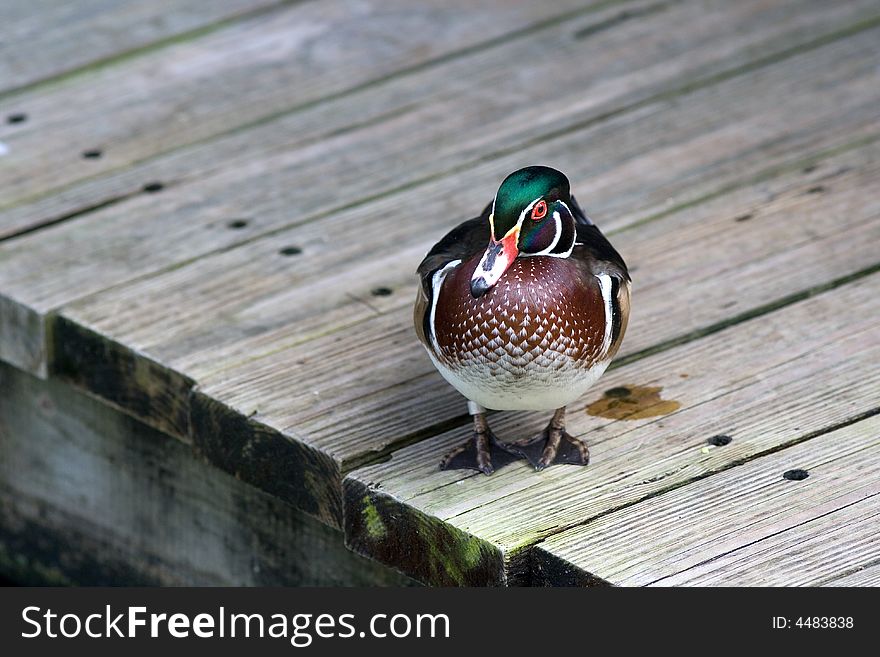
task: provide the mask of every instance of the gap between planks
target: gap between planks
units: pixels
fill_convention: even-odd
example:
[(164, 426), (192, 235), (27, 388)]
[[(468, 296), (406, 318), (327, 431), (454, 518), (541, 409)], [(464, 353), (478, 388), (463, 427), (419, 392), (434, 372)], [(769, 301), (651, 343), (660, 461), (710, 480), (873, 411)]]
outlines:
[[(180, 267), (184, 265), (189, 261), (185, 260), (181, 263), (181, 262), (176, 263), (169, 268), (174, 269), (175, 269)], [(78, 295), (82, 295), (86, 292), (83, 290), (78, 293)], [(101, 277), (103, 278), (101, 279), (105, 278), (107, 277)], [(193, 240), (188, 240), (191, 241)]]
[[(821, 34), (818, 38), (808, 42), (803, 42), (791, 48), (786, 49), (781, 45), (782, 50), (775, 54), (764, 58), (764, 63), (769, 63), (778, 56), (784, 58), (792, 56), (804, 50), (821, 45), (829, 40), (842, 38), (855, 30), (867, 29), (872, 22), (869, 20), (862, 20), (856, 24), (835, 32)], [(691, 81), (681, 86), (679, 90), (665, 90), (665, 93), (674, 95), (680, 91), (689, 91), (702, 85), (716, 83), (727, 77), (738, 75), (749, 71), (751, 66), (755, 62), (746, 63), (746, 68), (741, 69), (735, 66), (725, 71), (718, 72), (709, 67), (708, 76), (704, 81)], [(637, 108), (646, 102), (650, 102), (650, 98), (643, 98), (638, 98), (627, 108), (622, 109), (618, 108), (613, 108), (603, 112), (599, 111), (594, 118), (569, 125), (564, 125), (556, 129), (559, 135), (577, 128), (579, 124), (587, 125), (595, 121), (600, 121), (611, 117), (617, 114), (621, 111), (629, 111)], [(105, 202), (112, 202), (122, 196), (129, 195), (136, 193), (129, 187), (125, 192), (121, 194), (117, 193), (108, 197), (105, 196), (91, 201), (90, 205), (100, 205)], [(415, 182), (409, 183), (402, 187), (389, 189), (386, 193), (395, 193), (409, 188), (414, 184), (420, 184), (420, 182), (429, 182), (435, 177), (433, 173), (432, 176)], [(484, 153), (482, 157), (465, 166), (474, 166), (480, 162), (500, 154), (501, 153), (495, 153), (487, 155)], [(505, 152), (523, 146), (527, 146), (530, 142), (527, 140), (518, 146), (515, 144), (511, 145)], [(607, 3), (600, 3), (593, 8), (589, 8), (589, 11), (598, 11), (598, 9), (606, 7)], [(495, 40), (491, 45), (502, 44), (507, 42), (506, 38), (502, 37)], [(367, 197), (366, 200), (374, 200), (385, 195), (384, 191), (383, 193), (376, 195)], [(69, 208), (64, 213), (64, 215), (81, 214)], [(455, 168), (436, 175), (446, 175), (459, 169)], [(547, 23), (552, 23), (551, 27), (562, 19), (553, 19)], [(524, 34), (531, 34), (531, 29), (518, 31)], [(474, 51), (478, 53), (486, 48), (479, 47), (475, 47)], [(646, 12), (639, 15), (649, 15), (654, 12)], [(342, 96), (351, 96), (352, 93), (347, 92)], [(345, 208), (350, 206), (344, 205), (336, 210)], [(518, 33), (515, 35), (518, 39), (522, 35)], [(672, 3), (670, 3), (662, 7), (670, 7)], [(189, 169), (181, 169), (181, 172), (185, 171), (189, 171)], [(246, 134), (250, 134), (249, 130), (245, 129)], [(33, 216), (33, 212), (29, 211), (29, 215)], [(547, 26), (541, 25), (542, 30)], [(212, 136), (211, 141), (216, 141)], [(272, 144), (276, 141), (273, 137)], [(395, 79), (396, 75), (389, 79)], [(464, 54), (471, 54), (469, 51)], [(50, 218), (45, 221), (52, 221)], [(431, 68), (427, 64), (426, 68)], [(192, 174), (188, 173), (186, 175), (190, 176)]]
[[(126, 33), (125, 46), (115, 51), (106, 50), (103, 44), (83, 43), (84, 39), (75, 39), (76, 54), (71, 58), (53, 62), (42, 72), (12, 76), (15, 81), (9, 86), (0, 89), (0, 102), (7, 102), (16, 96), (68, 80), (169, 46), (209, 34), (235, 22), (273, 11), (292, 0), (238, 0), (207, 8), (209, 16), (190, 17), (180, 8), (169, 7), (169, 2), (117, 2), (123, 12), (131, 12), (136, 25), (118, 24), (117, 29)], [(98, 11), (99, 20), (81, 26), (68, 20), (59, 28), (64, 37), (68, 36), (71, 24), (82, 32), (100, 40), (118, 18), (114, 15), (109, 16), (112, 25), (107, 25), (107, 11)], [(35, 13), (32, 4), (28, 10), (31, 20), (37, 14), (41, 22), (52, 16), (50, 12)], [(40, 34), (24, 47), (25, 52), (49, 30), (42, 24), (39, 29)], [(4, 26), (12, 34), (21, 32), (21, 27), (8, 19)], [(148, 32), (155, 28), (156, 32), (137, 44), (142, 38), (136, 27), (146, 27)], [(159, 10), (153, 15), (139, 13), (138, 5)], [(6, 57), (9, 62), (19, 61), (23, 58), (19, 51)], [(11, 38), (4, 40), (3, 49), (19, 47)], [(167, 27), (178, 21), (183, 23), (178, 31)], [(68, 38), (58, 38), (53, 40), (55, 48)], [(74, 10), (81, 14), (85, 3), (79, 3)], [(56, 10), (63, 5), (54, 2)], [(30, 62), (22, 68), (32, 66)]]
[[(764, 576), (776, 584), (815, 584), (832, 572), (793, 576), (794, 558), (783, 559), (772, 569), (753, 555), (768, 545), (782, 541), (791, 542), (793, 536), (814, 533), (810, 523), (826, 524), (853, 505), (860, 505), (880, 492), (876, 483), (861, 483), (863, 470), (877, 460), (880, 421), (876, 414), (785, 448), (779, 449), (683, 486), (609, 512), (536, 543), (532, 561), (538, 582), (551, 585), (575, 584), (598, 579), (618, 585), (632, 586), (681, 584), (698, 573), (705, 583), (711, 575), (715, 584), (744, 584)], [(805, 469), (809, 475), (803, 481), (788, 481), (781, 475), (792, 468)], [(731, 568), (738, 555), (757, 562)], [(638, 533), (638, 541), (652, 545), (649, 553), (632, 544)], [(834, 570), (840, 569), (836, 562), (825, 566)]]
[[(876, 275), (778, 311), (759, 323), (755, 320), (615, 371), (603, 384), (615, 387), (636, 384), (663, 386), (663, 398), (682, 401), (682, 409), (664, 417), (617, 423), (585, 416), (581, 402), (569, 410), (569, 431), (592, 436), (593, 463), (585, 469), (558, 467), (536, 475), (523, 466), (505, 468), (489, 478), (436, 471), (436, 457), (462, 439), (453, 432), (396, 452), (389, 462), (356, 470), (344, 480), (346, 537), (353, 548), (430, 583), (528, 583), (531, 548), (539, 541), (586, 522), (603, 513), (630, 504), (763, 455), (802, 442), (876, 414), (877, 374), (868, 367), (878, 356), (876, 325), (869, 315)], [(492, 424), (497, 435), (519, 437), (541, 424), (541, 418), (509, 413)], [(422, 544), (439, 531), (467, 538), (468, 552), (455, 553), (464, 538), (448, 546)], [(706, 438), (718, 432), (734, 436), (731, 445), (703, 453)], [(834, 313), (855, 306), (868, 311), (849, 327)], [(463, 577), (453, 582), (441, 573), (444, 559), (458, 564)], [(397, 539), (404, 536), (410, 541), (407, 556), (394, 552)], [(811, 326), (819, 320), (826, 333), (814, 334)], [(421, 542), (411, 531), (417, 525), (426, 538)], [(817, 376), (824, 380), (821, 391), (810, 384)], [(382, 526), (383, 541), (377, 541), (376, 527)], [(678, 378), (681, 371), (690, 373), (689, 378)]]
[[(218, 72), (232, 77), (244, 65), (252, 66), (254, 79), (263, 74), (271, 76), (250, 95), (265, 95), (262, 104), (249, 97), (237, 112), (219, 113), (223, 97), (210, 105), (212, 114), (203, 118), (202, 125), (182, 131), (172, 115), (159, 124), (163, 108), (148, 96), (140, 100), (157, 115), (149, 125), (126, 123), (126, 116), (134, 112), (125, 107), (126, 95), (109, 97), (110, 115), (102, 117), (112, 128), (114, 151), (125, 150), (126, 141), (151, 132), (155, 135), (149, 142), (133, 141), (148, 152), (125, 152), (125, 162), (110, 162), (106, 157), (91, 164), (92, 175), (82, 173), (81, 160), (71, 171), (71, 163), (58, 158), (57, 149), (53, 149), (55, 160), (36, 161), (29, 167), (30, 175), (16, 179), (19, 185), (28, 184), (35, 194), (18, 194), (16, 202), (7, 202), (3, 209), (56, 194), (84, 179), (104, 177), (184, 149), (232, 136), (334, 100), (342, 100), (361, 91), (485, 50), (509, 39), (518, 39), (536, 29), (544, 29), (560, 22), (619, 4), (624, 0), (606, 0), (578, 6), (577, 0), (567, 0), (554, 6), (508, 3), (469, 14), (469, 20), (452, 20), (442, 12), (455, 13), (455, 7), (433, 0), (415, 13), (401, 5), (377, 3), (359, 6), (357, 19), (349, 2), (335, 0), (311, 7), (320, 3), (293, 3), (280, 10), (281, 21), (240, 21), (198, 43), (206, 50), (245, 48), (243, 57), (229, 57), (229, 69)], [(359, 31), (354, 32), (364, 43), (347, 43), (348, 51), (362, 50), (357, 66), (367, 65), (368, 71), (351, 71), (352, 61), (316, 64), (310, 58), (308, 39), (300, 45), (294, 38), (307, 26), (326, 29), (331, 34), (350, 32), (355, 21)], [(297, 68), (304, 79), (285, 79), (286, 68), (265, 68), (249, 43), (260, 38), (287, 41), (299, 46), (295, 53), (303, 60)], [(130, 60), (131, 75), (120, 73), (115, 83), (124, 88), (128, 77), (153, 79), (153, 70), (170, 67), (167, 58), (204, 55), (191, 49), (182, 53), (164, 51), (153, 61)], [(364, 6), (387, 20), (420, 20), (425, 24), (405, 26), (403, 42), (395, 39), (390, 57), (386, 39), (371, 38), (366, 26), (376, 29), (378, 18), (364, 12)], [(55, 124), (51, 134), (75, 143), (85, 139), (92, 131), (67, 117), (61, 136)], [(179, 93), (185, 95), (189, 107), (206, 98), (193, 94), (193, 83), (183, 79)], [(97, 96), (95, 89), (69, 91), (88, 96)], [(63, 96), (55, 102), (71, 105), (81, 104)], [(113, 199), (91, 199), (90, 206)], [(130, 129), (122, 135), (115, 122)], [(34, 149), (51, 136), (43, 134)], [(234, 40), (224, 32), (241, 33)], [(438, 26), (452, 31), (437, 34)], [(435, 31), (427, 29), (432, 17)], [(77, 209), (68, 208), (64, 214), (73, 214)], [(136, 90), (129, 93), (143, 95), (144, 91)], [(235, 98), (248, 96), (240, 91)], [(107, 83), (99, 78), (93, 84)]]
[[(819, 171), (819, 175), (825, 180), (834, 180), (833, 191), (829, 197), (827, 202), (833, 204), (825, 206), (822, 198), (816, 198), (812, 195), (806, 193), (806, 189), (815, 185), (814, 181), (808, 180), (799, 180), (800, 174), (792, 176), (797, 182), (793, 184), (792, 189), (781, 195), (779, 191), (774, 192), (774, 195), (778, 195), (777, 206), (775, 213), (781, 217), (785, 216), (792, 211), (792, 204), (795, 204), (796, 211), (802, 212), (801, 206), (807, 207), (811, 207), (811, 211), (819, 218), (824, 218), (833, 222), (835, 216), (839, 214), (855, 221), (858, 226), (858, 212), (850, 213), (844, 209), (834, 209), (834, 203), (839, 203), (840, 201), (834, 199), (847, 199), (853, 196), (852, 191), (852, 181), (846, 183), (846, 180), (854, 178), (860, 178), (865, 182), (871, 180), (873, 169), (869, 168), (864, 170), (855, 164), (862, 158), (866, 157), (866, 153), (862, 152), (852, 153), (849, 159), (845, 156), (838, 156), (844, 159), (837, 162), (832, 162), (826, 165)], [(290, 427), (289, 431), (294, 438), (297, 434), (313, 435), (316, 433), (329, 435), (326, 428), (321, 426), (323, 421), (316, 417), (315, 419), (307, 422), (306, 426), (311, 425), (313, 429)], [(397, 440), (390, 445), (384, 448), (384, 453), (380, 450), (376, 453), (369, 453), (369, 458), (381, 458), (392, 449), (400, 448), (400, 445), (415, 439), (411, 436), (405, 439), (396, 435)], [(274, 387), (285, 394), (283, 403), (289, 412), (297, 407), (292, 406), (289, 386), (276, 386)], [(347, 468), (354, 467), (361, 464), (367, 456), (366, 451), (363, 457), (356, 457), (348, 462)], [(796, 300), (808, 296), (816, 291), (814, 288), (806, 291), (800, 290), (792, 298)], [(406, 344), (405, 349), (410, 350), (411, 346), (408, 339), (408, 329), (405, 328), (400, 331), (401, 337)], [(357, 406), (357, 397), (352, 398), (344, 398), (345, 403), (350, 406)], [(711, 216), (715, 213), (715, 209), (710, 206), (704, 209), (705, 216)], [(433, 432), (430, 430), (424, 430), (416, 434), (416, 438), (420, 436), (423, 437)], [(246, 416), (251, 414), (239, 404), (235, 404), (235, 408), (239, 408)], [(255, 427), (261, 422), (262, 418), (261, 416), (251, 419)], [(851, 170), (842, 174), (835, 174), (836, 169), (846, 169), (848, 166)], [(849, 274), (841, 280), (845, 282), (853, 279), (857, 275)], [(815, 289), (823, 289), (829, 287), (828, 281), (823, 281), (821, 285)], [(419, 368), (427, 372), (428, 366), (424, 363), (419, 362)], [(378, 327), (377, 335), (381, 335), (385, 334), (385, 329)], [(863, 238), (858, 241), (865, 244), (865, 248), (869, 248), (871, 242), (865, 242)], [(862, 212), (870, 212), (870, 206), (862, 206)], [(826, 247), (825, 251), (832, 257), (835, 250), (830, 250)], [(449, 400), (457, 404), (450, 396), (444, 396), (443, 401)], [(303, 418), (303, 408), (297, 411), (299, 418)], [(332, 369), (334, 366), (332, 361), (327, 361), (327, 367)], [(400, 378), (401, 375), (400, 370), (395, 370), (394, 376)], [(766, 208), (758, 214), (765, 215), (770, 214)], [(740, 201), (742, 203), (752, 203), (750, 199), (747, 198)], [(729, 220), (726, 215), (722, 214), (721, 217), (725, 222)], [(117, 388), (125, 390), (124, 381)], [(638, 233), (645, 233), (645, 227), (641, 227)], [(444, 416), (450, 411), (445, 410), (448, 405), (444, 404)], [(346, 353), (346, 358), (355, 357), (350, 353)], [(841, 224), (835, 223), (836, 229), (841, 229)], [(336, 498), (335, 494), (328, 493), (331, 499)], [(870, 147), (865, 147), (867, 151), (872, 152), (874, 149)], [(778, 302), (774, 304), (769, 305), (773, 308), (778, 307)], [(421, 353), (417, 349), (414, 355), (418, 357)], [(258, 432), (265, 435), (265, 427)], [(650, 243), (650, 235), (646, 235), (646, 240)], [(780, 190), (785, 189), (785, 185), (780, 184)], [(325, 447), (333, 451), (329, 443)], [(246, 463), (242, 463), (239, 467), (247, 467)], [(454, 415), (455, 420), (459, 417), (456, 411)], [(229, 468), (229, 463), (228, 458), (224, 460)], [(767, 222), (771, 220), (766, 217), (762, 221)], [(690, 219), (695, 222), (700, 216)], [(270, 485), (267, 479), (265, 483), (260, 485)], [(869, 162), (872, 160), (872, 156), (867, 156)], [(378, 391), (374, 390), (368, 394), (374, 394)], [(363, 408), (369, 406), (362, 406), (360, 412), (363, 413)], [(291, 373), (295, 371), (295, 367), (292, 366)], [(686, 244), (684, 246), (685, 250), (690, 247)], [(796, 284), (802, 277), (795, 281), (791, 281)], [(780, 229), (784, 229), (784, 225), (780, 224)], [(867, 272), (861, 272), (861, 275), (867, 275)], [(333, 503), (331, 507), (335, 508), (337, 504)], [(118, 386), (111, 386), (115, 391)], [(334, 395), (334, 399), (338, 399), (338, 395)], [(735, 213), (741, 212), (737, 208)], [(72, 351), (80, 351), (77, 348)], [(129, 371), (125, 367), (124, 372)], [(103, 372), (101, 378), (105, 378)], [(725, 202), (720, 199), (719, 203)], [(858, 184), (863, 186), (864, 182)], [(749, 316), (755, 315), (752, 312)], [(731, 224), (736, 224), (731, 220)], [(768, 242), (764, 238), (763, 242)], [(849, 262), (853, 262), (852, 257)], [(369, 349), (369, 344), (365, 346)], [(791, 185), (790, 180), (787, 184)], [(810, 217), (809, 213), (806, 217)], [(387, 358), (386, 354), (383, 358)], [(314, 413), (310, 414), (314, 417)]]

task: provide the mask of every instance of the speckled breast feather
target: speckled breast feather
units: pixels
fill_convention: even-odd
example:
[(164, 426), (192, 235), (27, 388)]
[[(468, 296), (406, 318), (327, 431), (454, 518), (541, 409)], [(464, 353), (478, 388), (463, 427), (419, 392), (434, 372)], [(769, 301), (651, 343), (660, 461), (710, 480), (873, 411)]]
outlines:
[[(598, 278), (585, 275), (573, 260), (543, 256), (517, 259), (494, 288), (478, 299), (470, 294), (470, 279), (479, 260), (478, 254), (447, 275), (438, 294), (434, 331), (437, 350), (435, 360), (461, 381), (470, 382), (490, 399), (494, 396), (524, 398), (551, 394), (554, 404), (562, 405), (568, 396), (579, 396), (581, 388), (592, 383), (590, 371), (604, 368), (607, 351), (606, 308)], [(504, 401), (498, 402), (489, 408), (504, 408)], [(522, 407), (519, 400), (512, 407)]]

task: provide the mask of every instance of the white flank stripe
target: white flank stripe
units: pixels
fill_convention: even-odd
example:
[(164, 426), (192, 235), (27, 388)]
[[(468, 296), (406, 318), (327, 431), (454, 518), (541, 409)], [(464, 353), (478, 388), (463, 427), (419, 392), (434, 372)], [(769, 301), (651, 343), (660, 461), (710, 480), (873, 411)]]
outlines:
[(603, 342), (604, 348), (602, 353), (607, 353), (611, 346), (611, 342), (613, 322), (613, 308), (611, 296), (612, 288), (612, 284), (611, 277), (607, 274), (598, 274), (596, 276), (599, 281), (601, 291), (605, 306), (605, 312), (606, 316), (605, 327)]
[(461, 260), (456, 260), (449, 263), (439, 270), (434, 273), (432, 277), (432, 301), (429, 324), (431, 333), (430, 338), (435, 351), (439, 357), (440, 351), (439, 344), (436, 337), (435, 322), (435, 317), (436, 309), (442, 284), (449, 270), (453, 269), (461, 263)]

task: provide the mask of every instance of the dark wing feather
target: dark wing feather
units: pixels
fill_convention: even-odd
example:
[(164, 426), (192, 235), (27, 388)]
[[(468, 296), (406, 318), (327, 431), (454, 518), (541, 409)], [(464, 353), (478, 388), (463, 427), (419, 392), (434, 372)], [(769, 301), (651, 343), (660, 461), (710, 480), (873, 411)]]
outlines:
[(628, 283), (631, 280), (624, 260), (599, 229), (589, 218), (577, 202), (574, 196), (571, 196), (572, 212), (576, 222), (577, 243), (583, 245), (576, 248), (575, 255), (581, 260), (587, 262), (592, 273), (606, 273)]
[(427, 254), (417, 269), (417, 273), (426, 296), (431, 297), (431, 280), (434, 273), (450, 262), (456, 260), (465, 261), (479, 251), (483, 250), (487, 247), (490, 236), (490, 228), (488, 219), (492, 206), (491, 202), (479, 217), (471, 219), (460, 224), (443, 237)]
[(492, 208), (491, 202), (479, 217), (464, 222), (445, 235), (427, 254), (416, 270), (421, 282), (414, 309), (414, 320), (416, 332), (421, 342), (431, 349), (429, 308), (431, 307), (433, 294), (432, 279), (435, 273), (451, 262), (458, 260), (465, 261), (488, 246), (490, 230), (488, 218)]
[(619, 349), (628, 321), (630, 309), (630, 278), (627, 267), (621, 256), (589, 218), (572, 195), (571, 199), (576, 225), (577, 242), (582, 245), (575, 248), (572, 255), (580, 262), (585, 274), (592, 277), (597, 274), (607, 274), (611, 276), (612, 286), (611, 291), (613, 320), (611, 345), (606, 355), (609, 358), (613, 357)]

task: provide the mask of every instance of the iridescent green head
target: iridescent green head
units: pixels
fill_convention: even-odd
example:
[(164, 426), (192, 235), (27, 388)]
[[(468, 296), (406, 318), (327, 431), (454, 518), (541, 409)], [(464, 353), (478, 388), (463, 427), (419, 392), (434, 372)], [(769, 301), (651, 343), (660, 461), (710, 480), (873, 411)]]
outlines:
[(532, 210), (534, 205), (542, 199), (549, 204), (559, 200), (570, 202), (570, 187), (568, 179), (561, 171), (545, 166), (530, 166), (516, 171), (507, 176), (501, 184), (496, 194), (493, 209), (493, 236), (499, 241), (521, 222), (527, 212)]
[(471, 289), (474, 296), (479, 297), (493, 286), (517, 257), (539, 256), (568, 257), (574, 246), (576, 231), (572, 213), (569, 181), (560, 171), (546, 166), (531, 166), (516, 171), (507, 176), (497, 191), (490, 217), (491, 231), (490, 242), (472, 278)]

